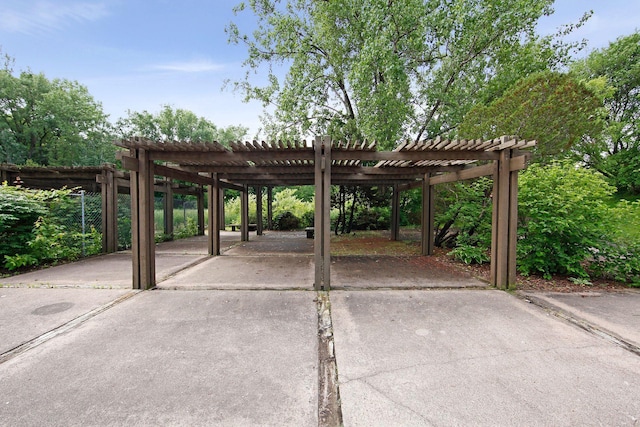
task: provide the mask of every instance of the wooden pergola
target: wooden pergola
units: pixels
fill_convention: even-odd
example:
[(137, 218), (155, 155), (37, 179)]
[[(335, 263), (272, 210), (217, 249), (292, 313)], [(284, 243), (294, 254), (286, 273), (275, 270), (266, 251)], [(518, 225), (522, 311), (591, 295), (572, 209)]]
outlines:
[(315, 185), (314, 250), (315, 272), (315, 290), (330, 290), (330, 201), (331, 185), (393, 186), (391, 233), (393, 240), (399, 238), (399, 193), (405, 189), (422, 188), (422, 255), (432, 255), (434, 243), (433, 185), (486, 176), (494, 177), (491, 259), (491, 284), (504, 290), (515, 283), (517, 227), (517, 172), (525, 168), (528, 153), (522, 150), (535, 146), (535, 142), (506, 136), (490, 140), (448, 140), (440, 139), (402, 143), (392, 151), (378, 151), (375, 143), (334, 141), (328, 137), (316, 138), (311, 145), (301, 142), (255, 142), (234, 143), (228, 148), (216, 142), (158, 142), (136, 137), (116, 142), (118, 146), (130, 150), (121, 156), (123, 166), (131, 171), (133, 288), (148, 289), (155, 286), (155, 254), (153, 202), (155, 176), (162, 176), (203, 185), (208, 187), (209, 221), (208, 251), (211, 256), (220, 255), (220, 232), (222, 189), (229, 188), (241, 191), (241, 240), (248, 240), (248, 187), (254, 187), (258, 196), (258, 227), (262, 222), (261, 196), (263, 187), (309, 185)]

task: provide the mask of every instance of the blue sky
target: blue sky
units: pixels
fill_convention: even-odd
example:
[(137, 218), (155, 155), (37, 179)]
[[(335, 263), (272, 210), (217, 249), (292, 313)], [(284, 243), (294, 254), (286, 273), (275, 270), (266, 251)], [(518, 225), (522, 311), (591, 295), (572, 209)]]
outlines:
[[(232, 20), (239, 21), (232, 11), (235, 0), (2, 0), (0, 10), (0, 45), (2, 52), (14, 58), (16, 70), (30, 69), (35, 72), (42, 72), (49, 78), (76, 80), (86, 86), (113, 122), (126, 114), (126, 110), (158, 112), (163, 104), (190, 110), (220, 126), (241, 124), (250, 128), (251, 138), (260, 126), (261, 105), (255, 102), (244, 104), (240, 95), (221, 88), (226, 79), (239, 79), (244, 73), (241, 64), (246, 55), (244, 47), (228, 44), (224, 28)], [(621, 35), (628, 35), (640, 26), (640, 0), (556, 0), (556, 13), (539, 24), (541, 34), (552, 32), (559, 25), (577, 21), (585, 11), (592, 9), (595, 16), (571, 37), (589, 40), (588, 50), (604, 47)], [(238, 22), (243, 27), (250, 26), (251, 22)]]

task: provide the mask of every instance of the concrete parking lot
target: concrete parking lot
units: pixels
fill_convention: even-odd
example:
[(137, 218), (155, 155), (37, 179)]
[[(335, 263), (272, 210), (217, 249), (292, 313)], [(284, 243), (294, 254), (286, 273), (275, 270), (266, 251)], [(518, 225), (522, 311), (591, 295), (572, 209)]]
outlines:
[[(157, 252), (158, 286), (154, 291), (131, 291), (130, 253), (112, 254), (0, 280), (0, 424), (16, 426), (45, 425), (267, 425), (316, 426), (342, 422), (345, 426), (468, 425), (640, 425), (640, 391), (640, 292), (576, 295), (544, 294), (516, 295), (496, 290), (471, 277), (433, 270), (433, 265), (406, 257), (338, 257), (332, 265), (334, 290), (323, 296), (313, 291), (312, 242), (301, 233), (270, 233), (239, 243), (239, 233), (223, 234), (223, 256), (209, 258), (204, 237), (158, 245)], [(333, 361), (322, 357), (320, 334), (329, 321)], [(327, 388), (320, 377), (325, 363), (336, 363), (336, 383)], [(326, 298), (328, 319), (320, 319), (319, 301)], [(335, 403), (336, 416), (325, 417), (327, 400)], [(391, 274), (379, 264), (391, 263)]]

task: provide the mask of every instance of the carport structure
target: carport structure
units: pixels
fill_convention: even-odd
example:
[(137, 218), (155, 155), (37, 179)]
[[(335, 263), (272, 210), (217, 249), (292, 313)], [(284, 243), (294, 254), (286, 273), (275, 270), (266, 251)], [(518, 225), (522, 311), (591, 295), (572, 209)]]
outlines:
[(517, 227), (517, 189), (518, 171), (525, 168), (528, 154), (524, 149), (533, 147), (536, 143), (508, 136), (487, 140), (453, 140), (439, 139), (401, 143), (392, 151), (378, 151), (376, 143), (340, 141), (333, 141), (328, 137), (317, 137), (311, 145), (304, 142), (256, 142), (232, 143), (228, 148), (216, 142), (158, 142), (136, 137), (115, 142), (130, 152), (121, 156), (123, 166), (131, 172), (133, 283), (135, 289), (148, 289), (155, 286), (154, 195), (154, 176), (162, 176), (208, 186), (208, 253), (212, 256), (220, 255), (220, 236), (222, 192), (225, 188), (240, 190), (242, 210), (241, 231), (242, 240), (248, 240), (248, 188), (254, 187), (258, 196), (257, 212), (259, 233), (262, 221), (261, 195), (263, 187), (315, 185), (314, 248), (315, 275), (314, 286), (316, 290), (330, 290), (330, 204), (331, 185), (393, 186), (391, 237), (397, 240), (399, 235), (399, 193), (407, 189), (422, 188), (422, 255), (432, 255), (434, 243), (434, 185), (485, 176), (493, 176), (493, 199), (491, 265), (491, 285), (504, 289), (515, 283)]

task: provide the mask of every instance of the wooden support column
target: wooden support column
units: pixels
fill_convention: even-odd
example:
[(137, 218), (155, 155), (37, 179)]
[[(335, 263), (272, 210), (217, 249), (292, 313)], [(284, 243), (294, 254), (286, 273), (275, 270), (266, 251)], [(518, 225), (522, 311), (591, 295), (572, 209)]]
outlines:
[(273, 225), (272, 220), (273, 222), (273, 188), (271, 187), (267, 187), (267, 227), (268, 231), (273, 229)]
[(260, 236), (263, 234), (263, 228), (262, 205), (262, 186), (257, 186), (259, 187), (255, 187), (256, 197), (256, 207), (257, 229), (257, 235)]
[(422, 231), (421, 241), (422, 245), (422, 255), (432, 255), (434, 250), (434, 194), (433, 187), (430, 182), (430, 174), (428, 173), (424, 175), (422, 183)]
[(132, 154), (137, 160), (137, 170), (131, 170), (132, 236), (133, 276), (133, 289), (149, 289), (155, 287), (155, 251), (154, 228), (154, 165), (146, 150), (140, 149), (133, 149)]
[[(493, 285), (501, 289), (508, 289), (510, 285), (515, 284), (515, 247), (517, 228), (517, 187), (511, 190), (511, 186), (515, 181), (517, 185), (517, 175), (512, 177), (512, 173), (516, 175), (517, 171), (511, 172), (510, 168), (511, 150), (501, 150), (494, 175), (492, 229), (491, 268), (490, 278)], [(510, 218), (515, 213), (516, 218)], [(509, 282), (512, 275), (513, 282)]]
[(315, 290), (322, 290), (326, 291), (330, 290), (330, 218), (331, 168), (331, 141), (329, 137), (325, 137), (321, 138), (317, 137), (314, 142), (314, 147), (315, 155), (314, 160), (315, 168), (314, 172), (315, 180), (314, 246), (315, 277), (314, 286)]
[(208, 203), (209, 207), (208, 214), (208, 220), (209, 224), (208, 231), (208, 251), (209, 255), (214, 256), (220, 255), (220, 234), (219, 225), (220, 215), (218, 211), (219, 205), (220, 191), (218, 175), (212, 172), (211, 177), (214, 180), (213, 185), (208, 185)]
[(173, 218), (174, 206), (174, 197), (172, 184), (172, 180), (169, 178), (167, 178), (164, 184), (165, 190), (163, 196), (163, 207), (164, 213), (163, 217), (164, 221), (164, 232), (165, 236), (168, 236), (169, 240), (173, 240), (174, 230)]
[(103, 169), (100, 177), (101, 185), (102, 207), (102, 250), (106, 253), (117, 252), (118, 237), (117, 220), (117, 206), (118, 200), (117, 183), (115, 170), (111, 165)]
[(241, 241), (248, 241), (249, 239), (248, 222), (249, 224), (249, 208), (248, 193), (248, 189), (247, 185), (244, 185), (244, 189), (241, 193)]
[(393, 187), (392, 201), (391, 229), (391, 240), (395, 241), (399, 241), (400, 223), (400, 215), (399, 211), (400, 205), (400, 199), (399, 188), (396, 183)]
[(197, 217), (198, 235), (203, 236), (205, 233), (205, 211), (204, 196), (204, 192), (202, 186), (200, 186), (197, 196)]
[(219, 192), (219, 208), (218, 213), (219, 211), (219, 230), (225, 230), (225, 215), (224, 194), (224, 188), (220, 187)]

